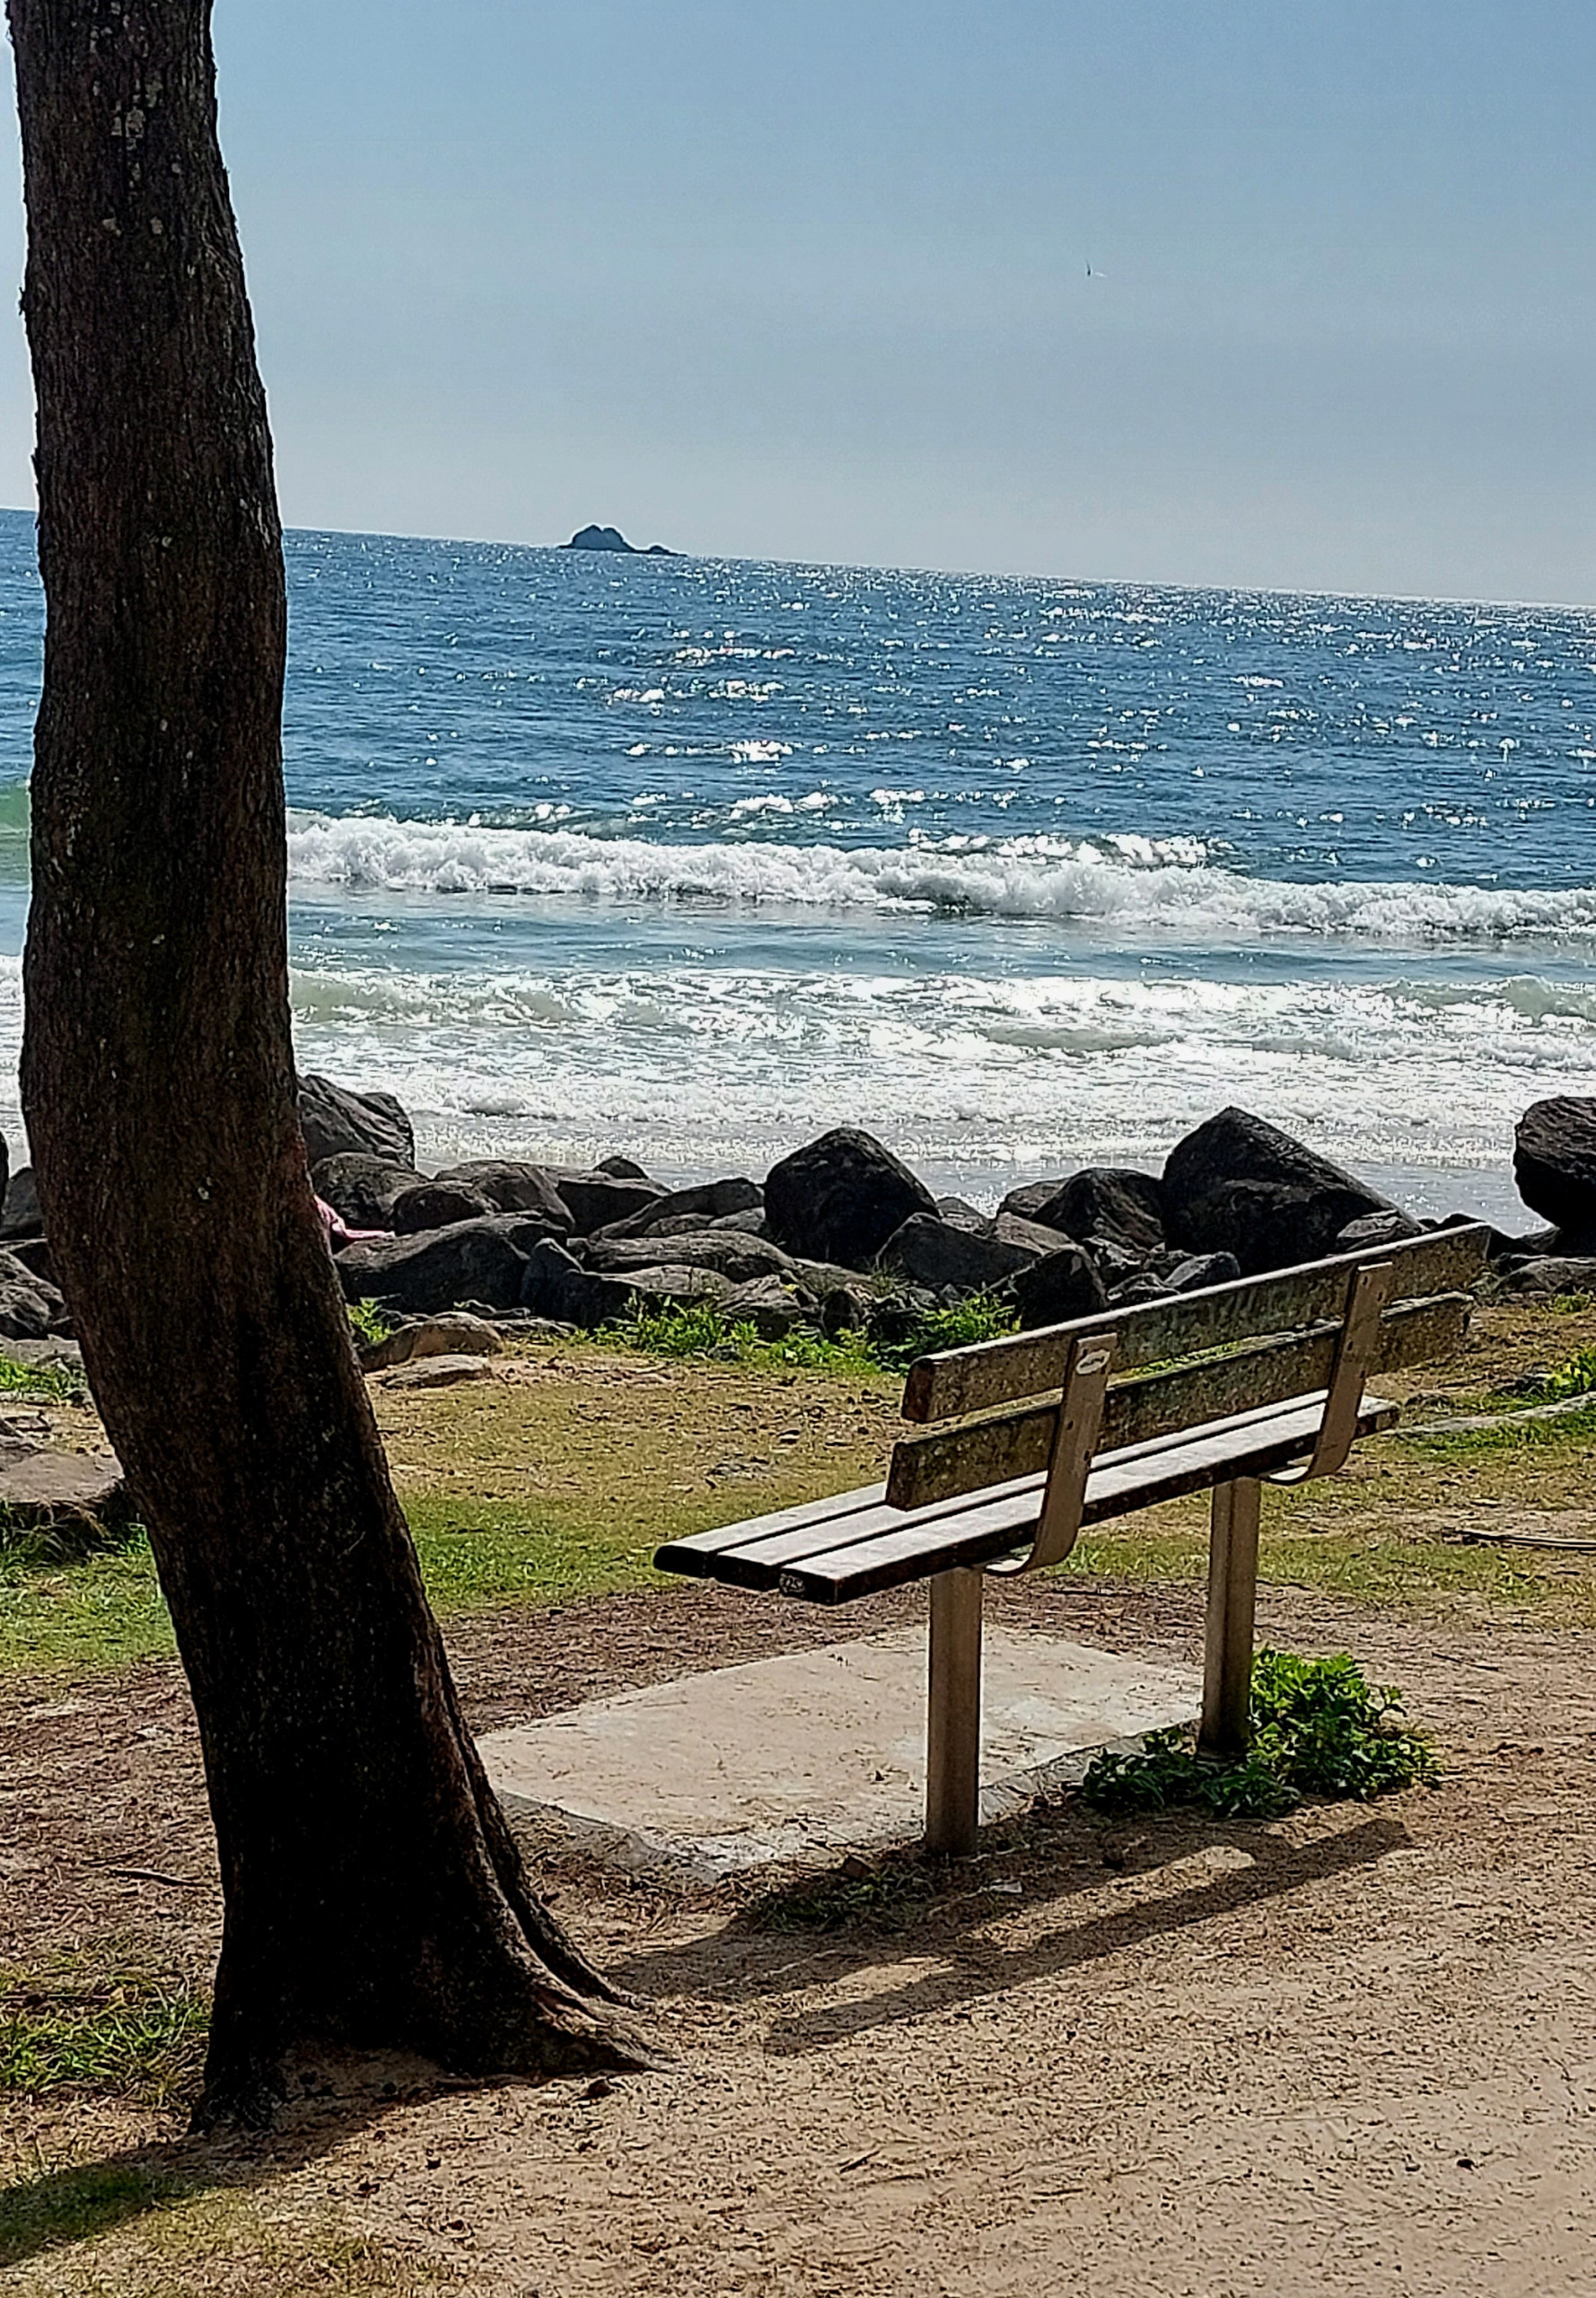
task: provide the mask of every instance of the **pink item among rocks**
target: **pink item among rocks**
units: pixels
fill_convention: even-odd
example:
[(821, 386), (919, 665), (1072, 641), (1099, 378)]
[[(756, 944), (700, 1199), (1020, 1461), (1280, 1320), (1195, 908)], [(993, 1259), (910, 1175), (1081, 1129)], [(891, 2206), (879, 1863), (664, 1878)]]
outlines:
[(331, 1249), (336, 1251), (351, 1243), (389, 1241), (394, 1233), (390, 1230), (355, 1229), (348, 1226), (333, 1208), (318, 1197), (315, 1203)]

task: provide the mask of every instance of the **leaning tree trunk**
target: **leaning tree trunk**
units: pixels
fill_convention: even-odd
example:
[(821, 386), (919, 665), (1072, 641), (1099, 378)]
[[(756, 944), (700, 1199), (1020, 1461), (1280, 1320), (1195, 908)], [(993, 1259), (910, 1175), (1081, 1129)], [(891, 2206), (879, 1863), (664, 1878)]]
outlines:
[(286, 613), (269, 434), (234, 224), (218, 145), (207, 0), (8, 0), (22, 127), (29, 243), (24, 304), (38, 393), (40, 557), (48, 605), (44, 690), (37, 731), (22, 1093), (47, 1225), (97, 1402), (147, 1524), (199, 1719), (224, 1886), (225, 1921), (203, 2113), (251, 2116), (267, 2110), (285, 2052), (326, 2042), (413, 2048), (467, 2073), (543, 2071), (637, 2063), (636, 2039), (594, 1999), (616, 2000), (536, 1899), (466, 1731), (355, 1360), (297, 1131), (288, 1004), (280, 706)]

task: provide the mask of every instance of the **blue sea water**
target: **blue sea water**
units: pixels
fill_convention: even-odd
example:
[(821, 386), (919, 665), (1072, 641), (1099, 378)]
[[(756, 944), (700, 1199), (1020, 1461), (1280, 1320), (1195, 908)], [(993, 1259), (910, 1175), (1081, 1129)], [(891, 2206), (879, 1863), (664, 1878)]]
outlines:
[[(302, 1063), (405, 1099), (430, 1159), (500, 1149), (575, 1159), (620, 1148), (668, 1174), (751, 1169), (829, 1123), (867, 1124), (941, 1182), (989, 1199), (1015, 1179), (1101, 1157), (1153, 1163), (1184, 1128), (1239, 1100), (1429, 1206), (1507, 1209), (1512, 1123), (1531, 1099), (1596, 1087), (1596, 615), (1574, 610), (1274, 595), (688, 559), (636, 559), (467, 543), (299, 532), (287, 539), (293, 646), (285, 716), (296, 1029)], [(0, 1118), (13, 1107), (25, 880), (25, 785), (42, 625), (29, 518), (0, 513)]]

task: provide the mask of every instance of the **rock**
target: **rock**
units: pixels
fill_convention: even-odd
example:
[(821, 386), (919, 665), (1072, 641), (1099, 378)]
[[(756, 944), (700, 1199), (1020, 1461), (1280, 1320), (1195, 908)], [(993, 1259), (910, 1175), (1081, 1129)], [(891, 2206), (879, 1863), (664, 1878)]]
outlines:
[(1108, 1303), (1112, 1308), (1132, 1307), (1153, 1301), (1174, 1298), (1171, 1288), (1162, 1276), (1150, 1270), (1144, 1270), (1129, 1277), (1109, 1285), (1107, 1294)]
[(713, 1231), (761, 1237), (767, 1234), (762, 1205), (759, 1209), (720, 1216), (708, 1224)]
[(402, 1364), (376, 1376), (385, 1389), (406, 1390), (435, 1389), (474, 1381), (492, 1380), (496, 1377), (492, 1364), (479, 1355), (460, 1354), (443, 1354)]
[(821, 1296), (820, 1302), (820, 1324), (822, 1335), (834, 1341), (846, 1332), (860, 1332), (868, 1329), (871, 1311), (876, 1296), (862, 1284), (835, 1285)]
[(1042, 1225), (1058, 1230), (1092, 1252), (1101, 1240), (1112, 1245), (1120, 1253), (1141, 1264), (1166, 1248), (1167, 1241), (1162, 1186), (1155, 1178), (1133, 1169), (1087, 1168), (1071, 1177), (1030, 1216)]
[(626, 1156), (611, 1154), (600, 1160), (594, 1169), (597, 1172), (621, 1180), (647, 1180), (651, 1178), (643, 1167)]
[(998, 1207), (998, 1215), (1010, 1214), (1023, 1219), (1035, 1221), (1039, 1209), (1059, 1192), (1066, 1182), (1062, 1179), (1046, 1180), (1021, 1186), (1009, 1192)]
[(1236, 1281), (1242, 1276), (1237, 1259), (1227, 1251), (1187, 1258), (1164, 1272), (1160, 1280), (1165, 1290), (1173, 1294), (1189, 1293)]
[[(18, 1170), (4, 1186), (4, 1206), (0, 1211), (0, 1239), (9, 1242), (14, 1240), (39, 1239), (44, 1235), (44, 1224), (39, 1199), (34, 1169), (30, 1164)], [(0, 1171), (4, 1170), (4, 1143), (0, 1140)]]
[(311, 1171), (314, 1191), (351, 1228), (388, 1230), (393, 1227), (393, 1210), (399, 1197), (407, 1191), (425, 1185), (423, 1177), (409, 1166), (397, 1164), (366, 1151), (342, 1152), (319, 1162)]
[(424, 1357), (441, 1355), (491, 1355), (503, 1353), (504, 1344), (494, 1324), (476, 1314), (459, 1310), (446, 1314), (405, 1322), (381, 1341), (359, 1350), (359, 1361), (364, 1373), (385, 1370)]
[(761, 1341), (782, 1339), (802, 1325), (815, 1321), (815, 1308), (804, 1299), (785, 1288), (777, 1277), (767, 1276), (736, 1287), (724, 1301), (723, 1313), (728, 1325), (751, 1323)]
[(1521, 1196), (1530, 1207), (1560, 1230), (1596, 1241), (1596, 1099), (1565, 1096), (1539, 1101), (1527, 1110), (1516, 1127), (1513, 1172)]
[(1394, 1208), (1389, 1211), (1371, 1213), (1349, 1223), (1337, 1236), (1330, 1250), (1337, 1253), (1350, 1253), (1404, 1241), (1425, 1233), (1422, 1224), (1406, 1212)]
[(628, 1218), (658, 1202), (667, 1192), (653, 1182), (619, 1178), (602, 1171), (583, 1171), (558, 1167), (545, 1169), (568, 1212), (571, 1232), (585, 1237)]
[(89, 1522), (111, 1530), (127, 1522), (133, 1511), (118, 1460), (112, 1454), (66, 1452), (40, 1450), (0, 1460), (0, 1513), (15, 1530), (61, 1531)]
[(1000, 1211), (991, 1227), (992, 1233), (1004, 1244), (1025, 1253), (1028, 1259), (1034, 1259), (1058, 1250), (1061, 1233), (1050, 1227), (1008, 1211)]
[(587, 1267), (601, 1273), (626, 1275), (664, 1265), (710, 1270), (738, 1285), (772, 1275), (790, 1282), (798, 1276), (797, 1264), (769, 1241), (732, 1232), (704, 1231), (667, 1239), (595, 1237), (587, 1241), (583, 1256)]
[(572, 1228), (572, 1215), (549, 1171), (538, 1164), (519, 1161), (487, 1160), (465, 1162), (441, 1171), (433, 1177), (436, 1183), (477, 1189), (498, 1213), (539, 1215), (546, 1233), (563, 1237)]
[(995, 1224), (992, 1217), (984, 1214), (968, 1201), (955, 1196), (936, 1198), (935, 1205), (938, 1216), (951, 1225), (982, 1234), (993, 1234)]
[(715, 1219), (763, 1209), (763, 1192), (753, 1181), (737, 1177), (666, 1193), (636, 1213), (613, 1224), (601, 1232), (607, 1237), (624, 1238), (659, 1233), (665, 1224), (691, 1219), (702, 1224)]
[(1543, 1256), (1505, 1264), (1502, 1280), (1504, 1291), (1547, 1297), (1565, 1294), (1596, 1294), (1596, 1256)]
[(524, 1270), (521, 1305), (536, 1314), (590, 1330), (624, 1317), (639, 1299), (649, 1303), (707, 1300), (722, 1304), (734, 1290), (729, 1282), (712, 1269), (662, 1267), (640, 1268), (622, 1275), (584, 1269), (569, 1251), (550, 1239), (534, 1244)]
[(415, 1139), (409, 1119), (397, 1100), (383, 1092), (361, 1094), (341, 1088), (324, 1077), (311, 1074), (301, 1078), (298, 1093), (298, 1112), (308, 1162), (312, 1169), (329, 1157), (347, 1152), (364, 1152), (400, 1167), (415, 1168)]
[(773, 1166), (765, 1183), (765, 1219), (768, 1236), (789, 1253), (859, 1269), (867, 1267), (897, 1230), (915, 1214), (935, 1217), (935, 1200), (915, 1175), (878, 1141), (862, 1129), (844, 1127), (830, 1131)]
[(1035, 1250), (951, 1224), (934, 1215), (916, 1214), (901, 1224), (881, 1250), (875, 1266), (888, 1276), (941, 1291), (950, 1286), (964, 1294), (990, 1288), (1039, 1257)]
[(55, 1285), (39, 1277), (8, 1250), (0, 1250), (0, 1338), (43, 1339), (50, 1334), (66, 1332), (70, 1329), (64, 1299)]
[(518, 1230), (515, 1216), (493, 1215), (415, 1236), (349, 1246), (334, 1259), (346, 1300), (373, 1299), (381, 1306), (413, 1315), (429, 1315), (470, 1298), (497, 1309), (519, 1306), (527, 1254), (516, 1239), (532, 1241), (526, 1230)]
[(1242, 1110), (1230, 1107), (1195, 1130), (1172, 1149), (1162, 1177), (1165, 1218), (1171, 1241), (1193, 1252), (1233, 1252), (1244, 1275), (1252, 1275), (1328, 1256), (1348, 1224), (1368, 1214), (1392, 1212), (1390, 1201), (1275, 1127)]
[(59, 1289), (53, 1250), (48, 1238), (39, 1235), (13, 1239), (4, 1247), (13, 1259), (53, 1288)]
[(399, 1235), (417, 1234), (443, 1227), (453, 1223), (488, 1216), (499, 1209), (482, 1191), (459, 1182), (423, 1181), (402, 1190), (393, 1200), (388, 1225)]
[(567, 549), (605, 552), (612, 554), (671, 557), (680, 555), (657, 543), (643, 548), (631, 545), (617, 528), (594, 524), (580, 529), (563, 548)]
[(1032, 1329), (1091, 1315), (1107, 1306), (1106, 1291), (1090, 1259), (1079, 1246), (1067, 1242), (1018, 1273), (1013, 1280), (1022, 1329)]

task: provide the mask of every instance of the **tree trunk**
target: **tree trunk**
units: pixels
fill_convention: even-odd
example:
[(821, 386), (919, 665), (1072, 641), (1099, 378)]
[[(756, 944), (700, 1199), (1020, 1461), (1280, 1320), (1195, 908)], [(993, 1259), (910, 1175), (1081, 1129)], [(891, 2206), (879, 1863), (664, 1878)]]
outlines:
[(24, 303), (38, 395), (40, 559), (48, 605), (44, 691), (37, 730), (22, 1092), (46, 1223), (96, 1399), (147, 1524), (199, 1720), (226, 1903), (203, 2117), (266, 2113), (289, 2050), (327, 2043), (415, 2049), (464, 2073), (543, 2072), (640, 2063), (637, 2039), (594, 1999), (616, 2000), (537, 1901), (467, 1733), (368, 1404), (310, 1187), (295, 1114), (287, 981), (280, 707), (285, 628), (284, 577), (267, 414), (217, 131), (207, 0), (8, 0), (22, 127), (29, 244)]

